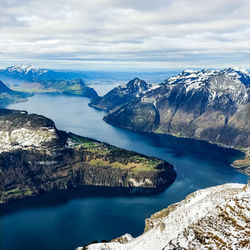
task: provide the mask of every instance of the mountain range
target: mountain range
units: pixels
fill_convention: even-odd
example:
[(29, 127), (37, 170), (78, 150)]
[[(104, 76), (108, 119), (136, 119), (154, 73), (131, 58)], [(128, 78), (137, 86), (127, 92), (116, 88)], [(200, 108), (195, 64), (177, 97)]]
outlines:
[[(199, 139), (227, 146), (243, 149), (249, 153), (250, 141), (250, 76), (247, 71), (235, 68), (229, 68), (222, 70), (212, 70), (206, 69), (198, 71), (186, 70), (179, 74), (171, 77), (159, 84), (155, 85), (148, 84), (137, 78), (131, 81), (126, 86), (120, 86), (112, 90), (102, 97), (91, 101), (90, 105), (110, 112), (104, 118), (105, 121), (113, 125), (135, 131), (160, 133), (183, 137)], [(249, 161), (240, 166), (247, 171), (247, 167), (249, 167)]]
[(30, 96), (29, 94), (25, 93), (18, 92), (14, 91), (9, 88), (0, 80), (0, 107), (4, 107), (9, 104), (19, 102), (25, 101), (28, 96)]
[(80, 78), (80, 74), (76, 73), (68, 72), (59, 72), (42, 68), (36, 67), (33, 65), (27, 65), (23, 64), (9, 67), (0, 70), (0, 79), (5, 80), (6, 85), (12, 89), (19, 92), (36, 93), (55, 93), (86, 97), (91, 98), (97, 98), (98, 96), (95, 90), (87, 86), (84, 81)]
[(19, 80), (21, 80), (31, 82), (45, 82), (53, 80), (71, 80), (77, 78), (79, 78), (79, 75), (75, 73), (69, 72), (63, 72), (51, 70), (45, 68), (41, 68), (30, 64), (23, 64), (19, 65), (16, 65), (1, 69), (0, 70), (0, 77), (13, 78)]

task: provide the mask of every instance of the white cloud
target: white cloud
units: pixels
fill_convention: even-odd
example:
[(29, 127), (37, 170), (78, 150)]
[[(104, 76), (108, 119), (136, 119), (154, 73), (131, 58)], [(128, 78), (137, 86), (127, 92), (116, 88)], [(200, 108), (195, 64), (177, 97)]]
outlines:
[(247, 59), (250, 53), (250, 0), (212, 0), (208, 1), (202, 0), (157, 0), (153, 1), (139, 0), (86, 0), (82, 1), (74, 0), (24, 0), (20, 1), (10, 0), (1, 0), (0, 5), (0, 30), (1, 34), (0, 47), (0, 59), (2, 64), (8, 64), (26, 62), (37, 62), (41, 64), (51, 65), (59, 67), (70, 67), (70, 62), (75, 61), (74, 67), (82, 68), (95, 67), (92, 62), (96, 62), (96, 67), (116, 67), (120, 65), (124, 68), (133, 66), (138, 67), (157, 67), (157, 61), (159, 67), (197, 67), (201, 65), (207, 67), (224, 67), (228, 65), (250, 67), (250, 63)]

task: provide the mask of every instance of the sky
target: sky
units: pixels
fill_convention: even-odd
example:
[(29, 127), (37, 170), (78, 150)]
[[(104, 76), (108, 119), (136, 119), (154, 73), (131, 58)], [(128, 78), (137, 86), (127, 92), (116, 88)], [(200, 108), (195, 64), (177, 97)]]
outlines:
[(89, 70), (137, 70), (191, 68), (223, 68), (233, 66), (237, 67), (250, 68), (250, 0), (125, 0), (0, 0), (0, 66), (7, 66), (24, 63), (30, 63), (44, 67), (62, 69)]

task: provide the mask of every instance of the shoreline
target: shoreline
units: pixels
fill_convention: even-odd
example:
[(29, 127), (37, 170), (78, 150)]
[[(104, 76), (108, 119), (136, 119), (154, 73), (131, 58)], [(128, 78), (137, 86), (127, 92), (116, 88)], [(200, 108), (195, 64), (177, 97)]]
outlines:
[[(230, 146), (222, 143), (210, 141), (207, 140), (190, 137), (177, 135), (178, 134), (174, 134), (159, 132), (154, 132), (156, 131), (148, 132), (140, 131), (135, 129), (127, 128), (120, 126), (115, 125), (108, 122), (103, 117), (103, 121), (115, 127), (121, 128), (126, 130), (148, 134), (159, 135), (165, 135), (172, 136), (176, 138), (186, 139), (203, 142), (211, 144), (222, 148), (235, 150), (239, 152), (245, 154), (239, 158), (235, 159), (234, 161), (230, 163), (230, 166), (249, 177), (250, 177), (250, 147), (245, 148)], [(103, 109), (90, 106), (91, 107), (98, 110), (107, 111)]]

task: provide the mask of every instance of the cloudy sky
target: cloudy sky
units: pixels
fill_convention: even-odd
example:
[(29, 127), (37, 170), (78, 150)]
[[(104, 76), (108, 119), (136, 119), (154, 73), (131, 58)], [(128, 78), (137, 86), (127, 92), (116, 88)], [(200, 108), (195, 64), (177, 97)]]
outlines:
[(53, 68), (90, 69), (155, 69), (178, 68), (201, 68), (205, 67), (216, 68), (235, 66), (250, 68), (250, 0), (244, 0), (114, 0), (0, 0), (0, 66), (24, 63), (33, 63), (37, 65)]

